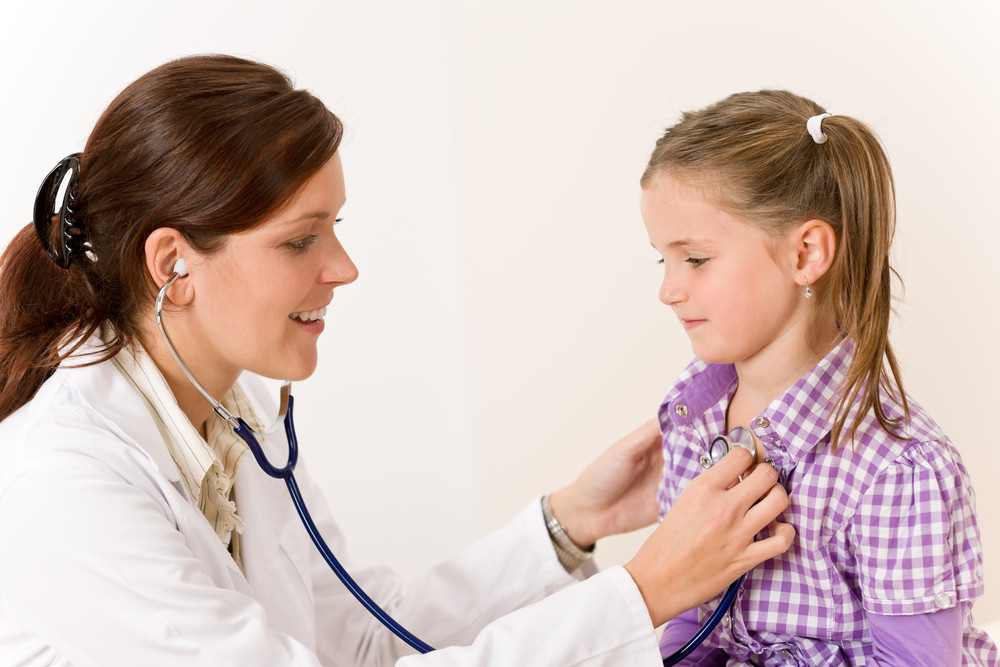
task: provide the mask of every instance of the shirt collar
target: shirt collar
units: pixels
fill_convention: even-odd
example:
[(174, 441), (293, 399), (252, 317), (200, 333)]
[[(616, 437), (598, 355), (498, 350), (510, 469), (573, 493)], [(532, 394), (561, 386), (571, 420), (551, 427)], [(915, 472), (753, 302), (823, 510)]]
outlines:
[[(768, 450), (779, 448), (785, 450), (792, 461), (798, 460), (821, 444), (825, 447), (825, 438), (832, 429), (832, 411), (839, 397), (838, 393), (853, 355), (853, 343), (844, 338), (836, 345), (807, 373), (759, 414), (751, 425), (753, 432)], [(659, 413), (661, 429), (670, 425), (681, 427), (703, 419), (708, 410), (723, 401), (728, 402), (737, 386), (738, 378), (733, 364), (712, 364), (696, 359), (685, 370), (674, 387), (663, 401)]]
[[(208, 439), (203, 438), (181, 409), (165, 380), (150, 356), (139, 344), (121, 349), (112, 362), (145, 400), (170, 454), (180, 472), (186, 490), (195, 503), (199, 502), (204, 480), (210, 469), (217, 468), (217, 462), (233, 476), (243, 456), (249, 451), (244, 442), (221, 420), (210, 419), (208, 427)], [(252, 429), (262, 433), (261, 423), (242, 389), (237, 384), (218, 400), (233, 414), (243, 418)]]
[(804, 455), (828, 444), (828, 436), (832, 429), (832, 416), (848, 368), (853, 357), (853, 343), (848, 339), (842, 339), (807, 373), (788, 390), (772, 402), (755, 420), (754, 432), (767, 447), (781, 443), (792, 461), (800, 460)]

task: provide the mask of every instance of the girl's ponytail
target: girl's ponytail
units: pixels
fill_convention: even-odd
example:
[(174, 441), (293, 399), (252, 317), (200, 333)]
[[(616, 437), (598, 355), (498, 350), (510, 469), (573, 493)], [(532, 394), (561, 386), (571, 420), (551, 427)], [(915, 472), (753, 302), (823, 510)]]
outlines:
[[(909, 406), (903, 389), (900, 369), (888, 336), (892, 305), (891, 282), (896, 273), (888, 261), (895, 228), (895, 202), (894, 183), (888, 158), (874, 134), (863, 124), (849, 117), (831, 116), (823, 121), (824, 132), (830, 137), (823, 148), (836, 184), (840, 213), (837, 255), (826, 279), (828, 297), (841, 333), (854, 342), (854, 357), (834, 410), (832, 442), (839, 442), (853, 405), (860, 405), (859, 417), (872, 410), (880, 425), (888, 432), (896, 432), (909, 418)], [(886, 414), (882, 395), (902, 407), (903, 416), (891, 417)], [(856, 417), (847, 428), (846, 439), (852, 439), (857, 423)]]

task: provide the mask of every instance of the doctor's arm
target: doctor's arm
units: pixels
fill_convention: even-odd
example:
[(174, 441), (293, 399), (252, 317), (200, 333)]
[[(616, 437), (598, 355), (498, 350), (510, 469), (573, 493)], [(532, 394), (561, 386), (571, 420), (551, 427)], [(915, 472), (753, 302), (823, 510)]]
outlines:
[[(737, 479), (751, 463), (751, 455), (739, 449), (691, 482), (640, 551), (624, 568), (613, 568), (504, 617), (487, 626), (470, 646), (444, 649), (427, 655), (404, 658), (398, 667), (461, 667), (471, 665), (498, 667), (530, 664), (619, 665), (660, 665), (660, 660), (654, 628), (677, 614), (713, 597), (747, 570), (787, 549), (794, 535), (791, 526), (771, 522), (787, 505), (787, 498), (771, 466), (758, 466), (737, 485)], [(770, 523), (773, 535), (756, 543), (753, 537)]]
[[(512, 521), (406, 587), (384, 568), (352, 567), (349, 557), (340, 557), (357, 581), (378, 603), (418, 637), (441, 650), (425, 655), (402, 658), (401, 665), (426, 666), (557, 664), (642, 664), (659, 656), (654, 628), (669, 616), (712, 597), (754, 564), (787, 548), (792, 532), (789, 526), (774, 530), (774, 538), (752, 545), (752, 537), (785, 507), (786, 499), (770, 467), (764, 466), (731, 489), (750, 461), (736, 453), (692, 484), (627, 568), (613, 567), (579, 583), (558, 562), (536, 501), (519, 513)], [(358, 606), (317, 555), (313, 554), (312, 579), (316, 598), (318, 650), (321, 660), (335, 663), (388, 665), (412, 652)], [(595, 484), (594, 479), (635, 479), (645, 464), (634, 465), (634, 451), (650, 451), (644, 435), (613, 446), (608, 456), (613, 463), (595, 463), (596, 470), (623, 469), (626, 474), (596, 474), (593, 466), (581, 476), (588, 487), (611, 488), (610, 498), (630, 497), (623, 488), (642, 488), (642, 483)], [(346, 545), (318, 489), (303, 472), (301, 486), (319, 527), (339, 555)], [(620, 529), (625, 518), (601, 524)], [(591, 499), (597, 495), (592, 490), (578, 497)], [(550, 662), (539, 661), (541, 656), (553, 656)]]

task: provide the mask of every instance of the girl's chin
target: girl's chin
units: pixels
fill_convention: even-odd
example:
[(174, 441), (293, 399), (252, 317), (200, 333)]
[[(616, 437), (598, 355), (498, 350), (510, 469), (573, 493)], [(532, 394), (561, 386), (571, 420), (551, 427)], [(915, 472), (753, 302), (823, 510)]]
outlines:
[(718, 364), (734, 364), (736, 360), (733, 355), (721, 351), (702, 348), (694, 347), (693, 352), (698, 359), (707, 363)]

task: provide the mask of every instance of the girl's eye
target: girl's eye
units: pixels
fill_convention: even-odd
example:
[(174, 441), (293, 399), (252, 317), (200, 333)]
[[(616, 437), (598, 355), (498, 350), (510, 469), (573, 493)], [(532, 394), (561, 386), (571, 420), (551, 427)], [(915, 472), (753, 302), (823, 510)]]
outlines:
[(688, 257), (685, 261), (691, 264), (695, 267), (700, 267), (708, 261), (708, 258), (704, 258)]
[(311, 234), (299, 239), (284, 243), (285, 247), (295, 252), (303, 252), (319, 239), (318, 235)]

